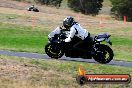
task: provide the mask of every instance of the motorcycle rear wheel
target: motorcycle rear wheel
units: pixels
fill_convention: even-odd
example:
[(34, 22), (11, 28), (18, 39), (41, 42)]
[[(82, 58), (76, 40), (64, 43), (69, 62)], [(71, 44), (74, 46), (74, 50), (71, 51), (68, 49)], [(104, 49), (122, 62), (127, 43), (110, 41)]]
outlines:
[(93, 57), (95, 61), (100, 62), (98, 63), (104, 64), (108, 63), (113, 59), (114, 53), (113, 55), (113, 50), (107, 45), (99, 44), (101, 45), (96, 45), (97, 51), (96, 50), (96, 55)]

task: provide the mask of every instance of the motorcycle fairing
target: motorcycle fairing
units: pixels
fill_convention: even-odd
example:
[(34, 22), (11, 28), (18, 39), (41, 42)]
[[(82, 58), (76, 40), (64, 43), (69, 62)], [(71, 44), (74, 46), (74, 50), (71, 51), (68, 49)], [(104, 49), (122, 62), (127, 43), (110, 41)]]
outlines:
[(102, 33), (98, 35), (97, 38), (97, 39), (104, 38), (109, 38), (110, 36), (110, 35), (106, 33)]
[(100, 42), (105, 41), (111, 45), (112, 45), (112, 42), (110, 42), (110, 37), (109, 39), (110, 35), (106, 33), (101, 33), (103, 34), (99, 34), (96, 38), (96, 41)]

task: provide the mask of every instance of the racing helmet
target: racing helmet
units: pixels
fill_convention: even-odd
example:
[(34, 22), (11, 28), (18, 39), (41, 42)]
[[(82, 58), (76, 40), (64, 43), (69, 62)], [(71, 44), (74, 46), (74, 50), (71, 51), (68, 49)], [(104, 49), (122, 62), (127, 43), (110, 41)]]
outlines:
[(70, 16), (66, 17), (63, 21), (63, 25), (67, 30), (68, 28), (69, 30), (70, 26), (71, 28), (74, 23), (74, 18)]

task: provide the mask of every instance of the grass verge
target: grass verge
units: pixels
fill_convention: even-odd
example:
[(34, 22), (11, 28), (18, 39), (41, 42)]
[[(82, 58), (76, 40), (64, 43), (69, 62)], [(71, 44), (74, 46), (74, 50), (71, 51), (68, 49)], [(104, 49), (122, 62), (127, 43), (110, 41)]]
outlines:
[(23, 26), (19, 25), (9, 24), (0, 24), (0, 49), (4, 49), (16, 51), (22, 51), (33, 52), (42, 53), (45, 51), (43, 50), (45, 43), (46, 45), (47, 39), (47, 34), (49, 34), (45, 31), (41, 31), (37, 29), (33, 29), (32, 31), (32, 27)]
[(40, 60), (24, 58), (13, 57), (5, 56), (0, 56), (0, 87), (5, 88), (45, 88), (85, 88), (122, 88), (120, 87), (127, 88), (131, 88), (132, 86), (132, 82), (129, 84), (90, 84), (82, 86), (78, 85), (76, 82), (76, 77), (78, 73), (78, 68), (80, 64), (85, 68), (88, 74), (128, 74), (132, 75), (132, 68), (121, 67), (115, 66), (103, 65), (99, 64), (95, 64), (80, 62), (61, 61), (59, 60)]

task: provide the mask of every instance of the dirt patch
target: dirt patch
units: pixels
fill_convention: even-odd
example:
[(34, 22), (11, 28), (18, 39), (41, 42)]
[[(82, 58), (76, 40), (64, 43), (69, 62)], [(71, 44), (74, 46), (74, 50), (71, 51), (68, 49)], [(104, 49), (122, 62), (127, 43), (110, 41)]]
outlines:
[[(76, 80), (70, 76), (65, 74), (65, 78), (64, 75), (64, 73), (59, 73), (59, 72), (48, 69), (47, 70), (45, 69), (40, 69), (42, 68), (36, 65), (31, 64), (23, 60), (25, 59), (21, 58), (19, 59), (21, 60), (13, 60), (4, 58), (0, 58), (0, 87), (5, 88), (19, 88), (17, 87), (22, 88), (51, 88), (55, 86), (55, 87), (58, 86), (58, 88), (65, 88), (63, 87), (69, 83), (68, 80), (72, 80), (70, 81)], [(70, 86), (68, 87), (75, 88), (71, 86)], [(76, 84), (73, 85), (75, 86), (78, 84), (74, 85)]]
[[(65, 10), (61, 8), (62, 9), (56, 9), (56, 8), (39, 5), (38, 4), (36, 5), (39, 9), (41, 11), (37, 13), (33, 12), (30, 12), (26, 11), (26, 8), (32, 4), (28, 3), (20, 2), (8, 0), (1, 0), (0, 3), (0, 13), (11, 14), (15, 14), (23, 16), (17, 19), (11, 20), (13, 19), (5, 20), (6, 21), (1, 20), (1, 22), (8, 22), (18, 24), (28, 25), (32, 26), (32, 19), (34, 16), (35, 20), (35, 25), (38, 26), (42, 26), (49, 27), (49, 29), (52, 29), (59, 25), (61, 25), (64, 18), (69, 15), (75, 17), (76, 21), (77, 21), (83, 26), (87, 29), (104, 28), (117, 28), (128, 27), (132, 27), (132, 22), (127, 22), (125, 25), (123, 21), (121, 21), (113, 20), (115, 19), (110, 17), (112, 16), (106, 15), (101, 14), (95, 17), (85, 15), (78, 13), (76, 13), (70, 10), (66, 9)], [(29, 18), (26, 18), (27, 17)]]
[(8, 8), (12, 8), (22, 10), (26, 9), (24, 8), (26, 7), (30, 4), (22, 2), (21, 3), (16, 1), (6, 0), (1, 0), (0, 3), (0, 7)]
[(37, 67), (24, 64), (25, 63), (21, 63), (15, 60), (4, 59), (0, 59), (0, 76), (2, 76), (0, 77), (7, 76), (13, 79), (26, 79), (32, 75), (32, 73), (39, 71), (39, 69)]

